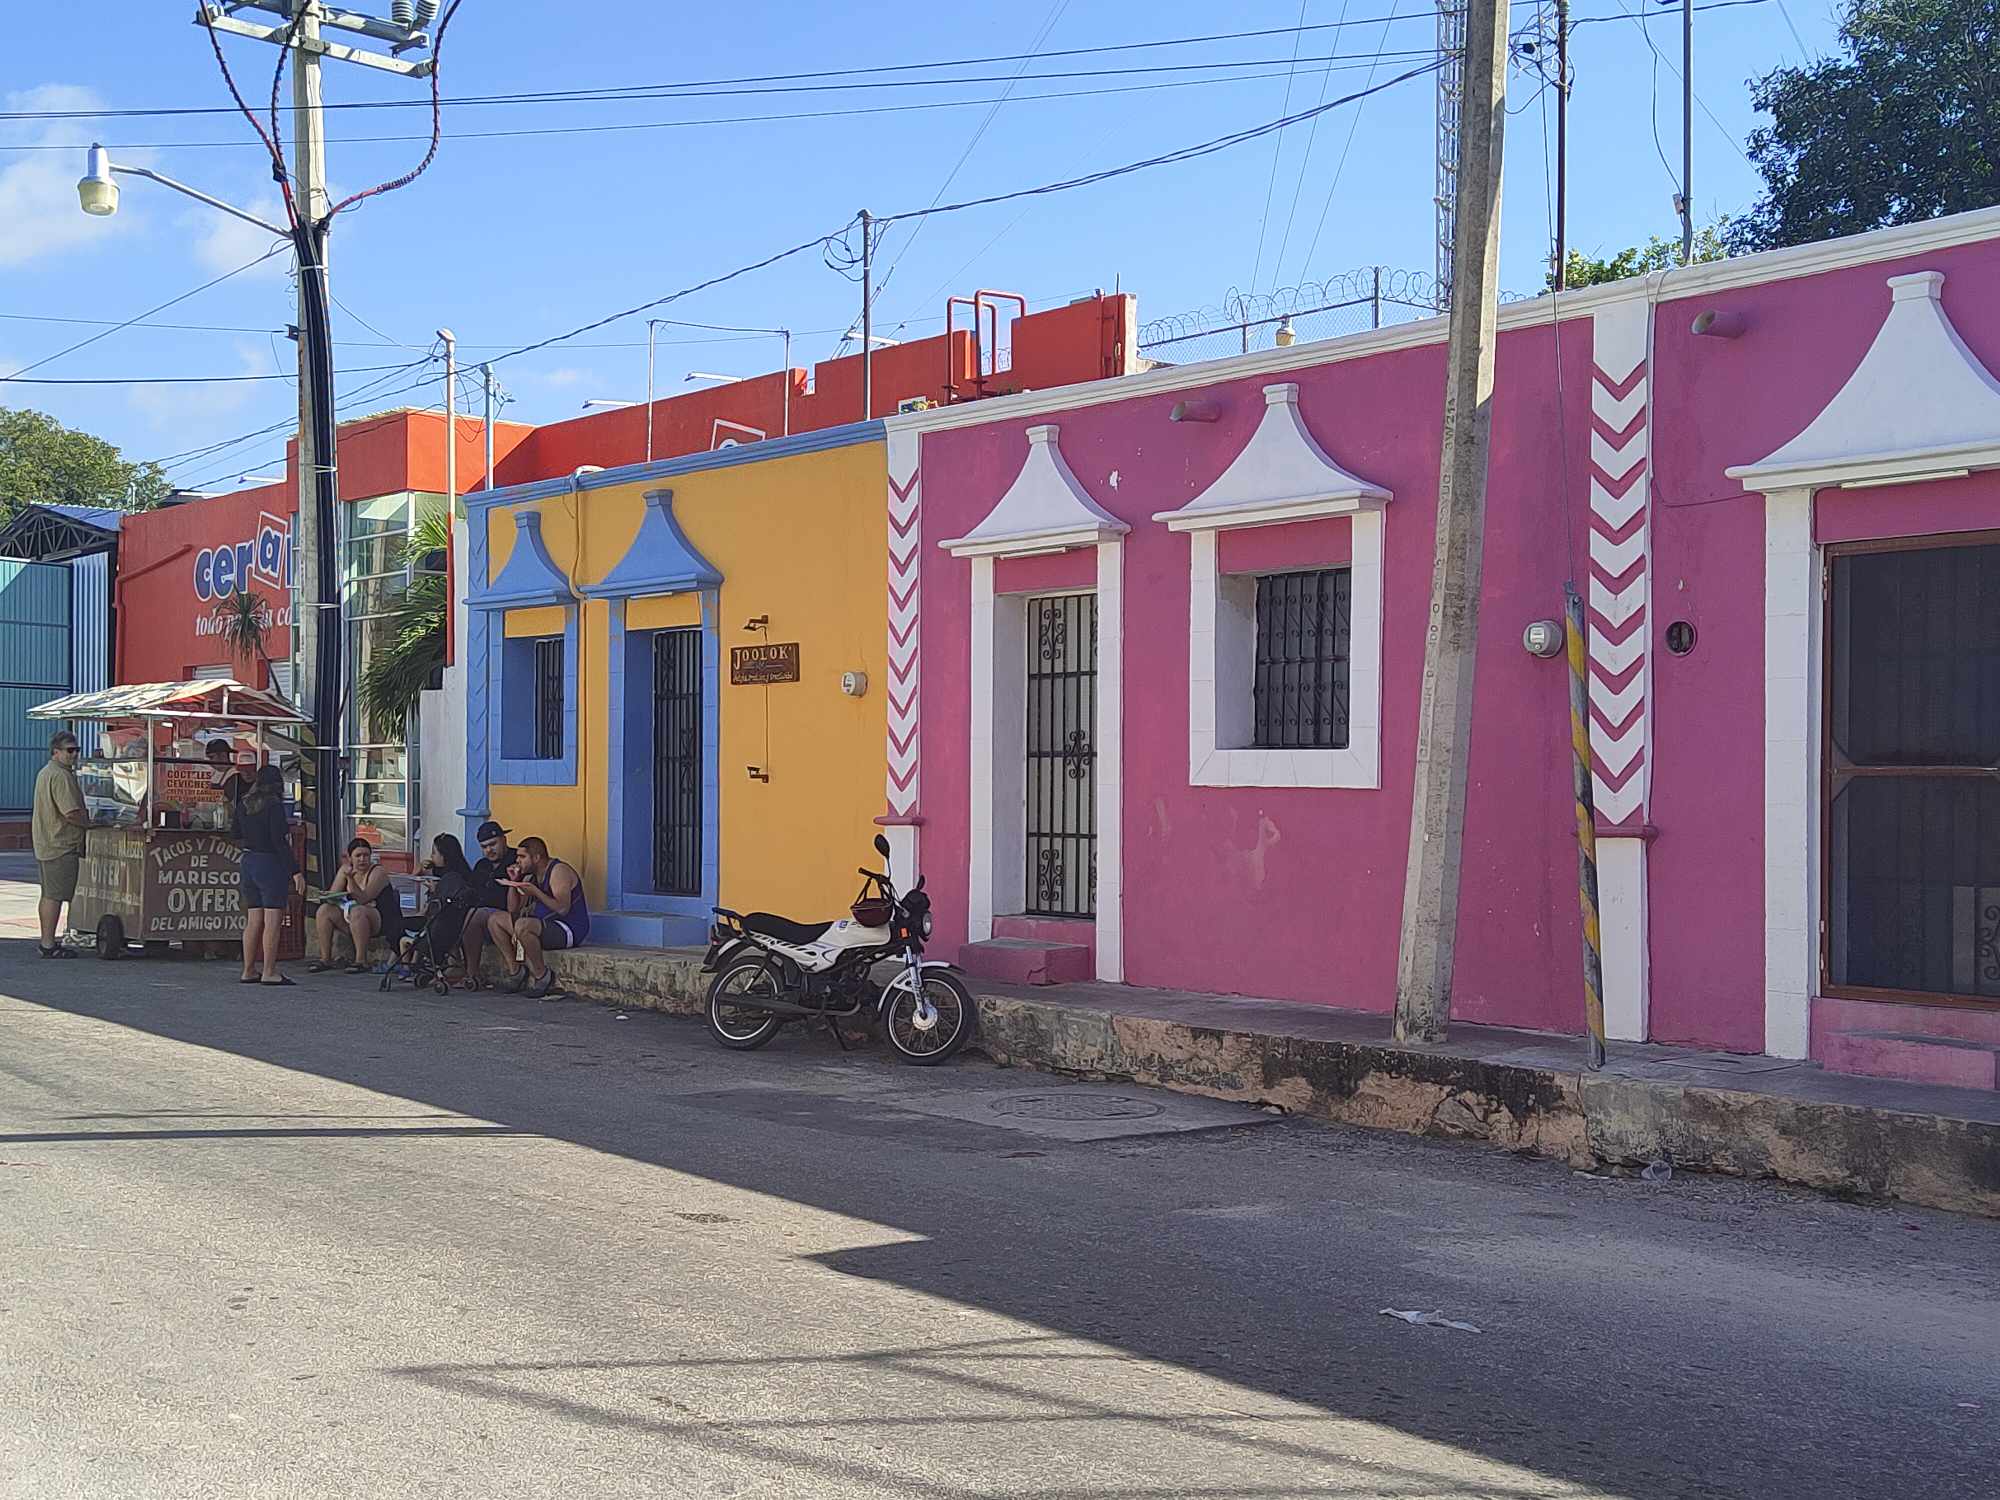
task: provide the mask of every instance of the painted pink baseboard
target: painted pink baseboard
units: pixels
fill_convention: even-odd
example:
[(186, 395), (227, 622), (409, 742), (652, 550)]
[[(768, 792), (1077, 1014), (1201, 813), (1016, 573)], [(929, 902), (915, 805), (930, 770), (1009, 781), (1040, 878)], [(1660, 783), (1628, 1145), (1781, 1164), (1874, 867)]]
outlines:
[(1816, 997), (1812, 1000), (1811, 1023), (1815, 1045), (1824, 1033), (1861, 1030), (1912, 1033), (2000, 1045), (2000, 1011), (1965, 1007), (1891, 1003)]
[(1913, 1082), (1992, 1090), (2000, 1086), (2000, 1047), (1982, 1043), (1897, 1033), (1855, 1031), (1830, 1033), (1819, 1049), (1819, 1059), (1829, 1070)]
[(994, 938), (1016, 939), (1045, 944), (1081, 946), (1091, 957), (1094, 965), (1096, 926), (1095, 921), (1067, 918), (1012, 916), (994, 916), (992, 930)]

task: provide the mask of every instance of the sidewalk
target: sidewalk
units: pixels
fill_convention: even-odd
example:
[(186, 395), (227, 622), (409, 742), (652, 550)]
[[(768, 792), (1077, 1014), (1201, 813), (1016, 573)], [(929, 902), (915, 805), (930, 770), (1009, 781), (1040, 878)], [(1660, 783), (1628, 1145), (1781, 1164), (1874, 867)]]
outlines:
[[(1813, 1064), (1644, 1044), (1612, 1044), (1606, 1068), (1585, 1074), (1579, 1038), (1460, 1023), (1440, 1046), (1396, 1045), (1386, 1015), (1100, 984), (1027, 988), (980, 981), (980, 1049), (998, 1063), (1094, 1078), (1125, 1080), (1219, 1098), (1257, 1103), (1350, 1125), (1480, 1141), (1588, 1167), (1670, 1161), (1675, 1168), (1769, 1178), (1835, 1193), (1887, 1197), (1931, 1207), (2000, 1216), (2000, 1093), (1829, 1074)], [(678, 1013), (700, 1014), (705, 992), (700, 949), (603, 948), (559, 955), (562, 984), (578, 999)]]

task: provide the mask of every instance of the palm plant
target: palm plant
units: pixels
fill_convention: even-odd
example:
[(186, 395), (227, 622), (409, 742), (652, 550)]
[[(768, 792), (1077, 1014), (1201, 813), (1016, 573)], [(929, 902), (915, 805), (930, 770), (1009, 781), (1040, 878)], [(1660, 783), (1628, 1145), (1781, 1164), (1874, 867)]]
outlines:
[(420, 693), (434, 684), (445, 663), (448, 616), (451, 606), (446, 572), (434, 562), (438, 554), (448, 554), (452, 544), (450, 516), (442, 507), (420, 513), (404, 546), (403, 560), (413, 567), (412, 579), (391, 613), (387, 644), (374, 653), (364, 670), (360, 685), (363, 702), (372, 721), (386, 734), (401, 737)]
[[(265, 648), (267, 622), (270, 617), (266, 603), (260, 595), (239, 589), (225, 602), (222, 637), (238, 658), (268, 666), (269, 658)], [(259, 678), (250, 685), (261, 686), (262, 674), (252, 674)]]

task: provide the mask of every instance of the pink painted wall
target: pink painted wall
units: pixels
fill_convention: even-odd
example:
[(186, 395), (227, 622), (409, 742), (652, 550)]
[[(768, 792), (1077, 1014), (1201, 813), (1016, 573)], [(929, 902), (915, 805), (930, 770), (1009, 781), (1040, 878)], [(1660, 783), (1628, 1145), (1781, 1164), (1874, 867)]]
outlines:
[[(1199, 394), (1221, 409), (1214, 424), (1170, 424), (1166, 413), (1188, 390), (925, 436), (922, 724), (924, 851), (945, 948), (964, 939), (969, 568), (934, 545), (975, 527), (1018, 473), (1032, 422), (1055, 420), (1069, 465), (1096, 503), (1128, 523), (1125, 642), (1125, 954), (1129, 981), (1386, 1011), (1393, 996), (1424, 626), (1432, 561), (1444, 348), (1436, 344), (1292, 371), (1306, 424), (1337, 463), (1395, 494), (1386, 514), (1383, 781), (1380, 791), (1189, 788), (1186, 758), (1188, 541), (1150, 519), (1198, 494), (1240, 450), (1263, 410), (1263, 377), (1221, 381)], [(1756, 1052), (1763, 1040), (1763, 502), (1722, 471), (1763, 457), (1802, 429), (1837, 391), (1871, 342), (1889, 306), (1885, 277), (1920, 268), (1946, 271), (1945, 307), (1971, 350), (2000, 371), (2000, 246), (1989, 243), (1672, 302), (1657, 310), (1651, 367), (1652, 787), (1650, 810), (1651, 1019), (1655, 1038)], [(1544, 326), (1506, 332), (1499, 345), (1455, 1014), (1468, 1020), (1579, 1030), (1578, 937), (1564, 669), (1520, 649), (1524, 624), (1561, 615), (1563, 580), (1584, 574), (1592, 330), (1586, 313), (1556, 333)], [(1821, 539), (2000, 525), (2000, 477), (1820, 497)], [(1244, 572), (1329, 562), (1344, 554), (1344, 522), (1223, 535), (1223, 567)], [(1742, 313), (1746, 329), (1733, 341), (1692, 337), (1688, 323), (1706, 307)], [(1696, 625), (1696, 650), (1675, 658), (1658, 643), (1676, 619)]]
[(1096, 559), (1093, 551), (1073, 549), (1069, 551), (1037, 557), (996, 558), (994, 584), (996, 594), (1048, 592), (1093, 587), (1096, 579)]

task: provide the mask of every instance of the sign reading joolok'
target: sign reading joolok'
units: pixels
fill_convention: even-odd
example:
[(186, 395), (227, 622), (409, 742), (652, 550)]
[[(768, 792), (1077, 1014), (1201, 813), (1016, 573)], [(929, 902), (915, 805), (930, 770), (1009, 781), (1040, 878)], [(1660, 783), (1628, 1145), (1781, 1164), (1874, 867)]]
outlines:
[(241, 852), (234, 845), (213, 837), (155, 843), (146, 850), (146, 877), (151, 888), (145, 936), (150, 939), (223, 936), (236, 933), (242, 926), (240, 878)]
[(736, 647), (731, 649), (730, 678), (732, 685), (755, 685), (794, 682), (800, 681), (800, 647), (798, 642)]

